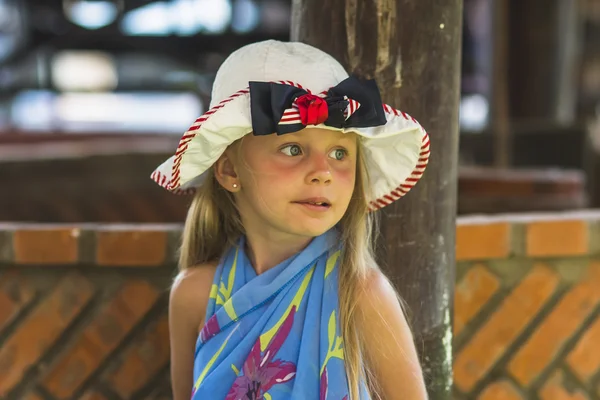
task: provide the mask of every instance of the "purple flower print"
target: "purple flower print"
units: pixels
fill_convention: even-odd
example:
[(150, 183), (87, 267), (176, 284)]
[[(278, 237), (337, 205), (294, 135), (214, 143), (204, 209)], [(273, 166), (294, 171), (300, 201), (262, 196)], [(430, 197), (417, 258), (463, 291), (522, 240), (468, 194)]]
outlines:
[(326, 367), (321, 375), (320, 384), (320, 400), (326, 400), (328, 385), (328, 379), (327, 370)]
[(206, 341), (215, 335), (220, 331), (220, 327), (215, 313), (206, 323), (201, 331), (200, 336), (202, 343), (206, 343)]
[(225, 400), (264, 400), (264, 394), (276, 384), (288, 382), (295, 376), (296, 370), (296, 366), (291, 362), (273, 359), (285, 341), (291, 329), (296, 311), (296, 307), (294, 306), (265, 350), (261, 355), (260, 348), (260, 339), (257, 340), (244, 364), (242, 369), (243, 375), (237, 377)]
[[(328, 378), (327, 369), (326, 367), (321, 375), (320, 384), (320, 400), (326, 400), (327, 396), (328, 386)], [(345, 397), (341, 400), (347, 400), (349, 396), (343, 396)]]

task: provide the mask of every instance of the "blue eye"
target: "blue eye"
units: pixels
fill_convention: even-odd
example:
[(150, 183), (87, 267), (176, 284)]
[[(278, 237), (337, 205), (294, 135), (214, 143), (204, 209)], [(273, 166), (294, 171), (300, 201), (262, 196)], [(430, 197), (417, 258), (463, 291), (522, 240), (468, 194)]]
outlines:
[(291, 144), (284, 147), (280, 149), (280, 151), (287, 155), (292, 156), (297, 156), (301, 154), (302, 152), (300, 146), (295, 144)]
[(348, 154), (348, 153), (345, 149), (339, 148), (334, 150), (330, 153), (330, 157), (332, 153), (334, 155), (331, 157), (339, 161), (343, 160)]

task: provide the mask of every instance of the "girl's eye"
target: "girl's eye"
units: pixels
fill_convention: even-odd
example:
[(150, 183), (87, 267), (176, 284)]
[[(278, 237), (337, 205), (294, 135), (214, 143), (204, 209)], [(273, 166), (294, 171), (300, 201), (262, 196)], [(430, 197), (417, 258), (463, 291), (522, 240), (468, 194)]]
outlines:
[(335, 159), (339, 161), (343, 160), (347, 155), (347, 151), (344, 149), (339, 148), (334, 150), (330, 153), (330, 156)]
[(301, 154), (301, 150), (300, 146), (293, 144), (292, 145), (288, 145), (280, 149), (280, 151), (289, 156), (297, 156)]

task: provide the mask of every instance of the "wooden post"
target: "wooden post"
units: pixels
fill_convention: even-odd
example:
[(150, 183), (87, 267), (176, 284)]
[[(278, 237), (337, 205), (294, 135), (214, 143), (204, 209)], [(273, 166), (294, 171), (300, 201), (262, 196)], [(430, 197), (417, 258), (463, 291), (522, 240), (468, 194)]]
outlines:
[(452, 382), (452, 309), (455, 257), (455, 228), (458, 144), (458, 119), (462, 18), (462, 0), (383, 0), (375, 1), (353, 0), (293, 0), (291, 38), (323, 49), (338, 59), (350, 73), (377, 79), (384, 101), (401, 109), (419, 120), (431, 136), (432, 157), (427, 171), (419, 184), (404, 198), (383, 210), (381, 229), (382, 237), (380, 260), (408, 305), (412, 316), (411, 320), (427, 381), (431, 400), (450, 399)]
[(510, 44), (509, 53), (509, 71), (511, 118), (518, 121), (530, 121), (543, 120), (568, 124), (574, 122), (577, 98), (577, 73), (579, 66), (580, 51), (579, 46), (581, 30), (578, 18), (578, 1), (570, 0), (508, 0), (510, 27), (508, 38)]
[(507, 168), (511, 165), (512, 157), (512, 147), (510, 121), (508, 66), (508, 34), (510, 29), (509, 18), (509, 5), (506, 0), (493, 0), (493, 20), (492, 24), (493, 28), (493, 46), (492, 87), (491, 114), (490, 127), (494, 136), (494, 166), (500, 168)]

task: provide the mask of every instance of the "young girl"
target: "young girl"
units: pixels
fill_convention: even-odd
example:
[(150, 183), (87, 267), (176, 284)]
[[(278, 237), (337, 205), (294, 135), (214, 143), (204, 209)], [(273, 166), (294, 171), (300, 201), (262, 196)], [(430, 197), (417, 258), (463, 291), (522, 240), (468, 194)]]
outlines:
[(168, 190), (179, 193), (196, 192), (185, 223), (179, 265), (181, 269), (172, 288), (170, 300), (171, 368), (174, 399), (265, 400), (299, 399), (332, 400), (381, 398), (409, 400), (427, 398), (412, 336), (395, 291), (377, 266), (371, 245), (373, 212), (403, 196), (423, 174), (430, 153), (427, 135), (413, 118), (382, 103), (376, 82), (349, 77), (340, 64), (321, 51), (305, 44), (268, 41), (245, 46), (232, 54), (220, 68), (215, 79), (210, 110), (196, 120), (182, 138), (175, 154), (154, 172), (153, 179)]

